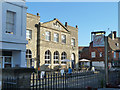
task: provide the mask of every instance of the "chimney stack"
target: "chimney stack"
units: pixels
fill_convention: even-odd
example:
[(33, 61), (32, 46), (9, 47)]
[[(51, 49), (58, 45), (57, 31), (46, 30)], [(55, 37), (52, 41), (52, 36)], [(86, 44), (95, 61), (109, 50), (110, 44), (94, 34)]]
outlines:
[(67, 27), (67, 22), (65, 22), (65, 27)]

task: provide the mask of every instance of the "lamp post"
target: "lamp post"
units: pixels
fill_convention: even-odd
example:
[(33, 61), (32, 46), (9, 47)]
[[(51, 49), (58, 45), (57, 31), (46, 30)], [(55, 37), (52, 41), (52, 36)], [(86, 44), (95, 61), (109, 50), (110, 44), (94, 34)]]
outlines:
[(105, 87), (108, 83), (108, 36), (105, 36)]

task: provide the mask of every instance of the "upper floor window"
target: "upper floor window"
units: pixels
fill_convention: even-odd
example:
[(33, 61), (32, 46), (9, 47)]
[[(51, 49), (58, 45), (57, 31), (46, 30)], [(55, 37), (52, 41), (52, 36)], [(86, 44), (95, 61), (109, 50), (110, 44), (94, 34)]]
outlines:
[(96, 54), (95, 56), (95, 52), (91, 52), (91, 57), (94, 58), (95, 58)]
[(102, 57), (102, 52), (100, 52), (100, 57)]
[(6, 16), (6, 33), (8, 33), (13, 34), (15, 29), (15, 15), (16, 13), (11, 11), (7, 11)]
[(59, 42), (59, 34), (55, 33), (54, 34), (54, 42)]
[(114, 58), (116, 58), (116, 52), (114, 52)]
[(66, 35), (62, 35), (61, 37), (62, 43), (66, 43)]
[(28, 39), (32, 39), (32, 30), (26, 30), (26, 38)]
[(71, 45), (74, 46), (75, 46), (75, 39), (73, 37), (71, 40)]
[(47, 39), (45, 40), (50, 41), (51, 37), (51, 32), (47, 31), (45, 32), (46, 38)]

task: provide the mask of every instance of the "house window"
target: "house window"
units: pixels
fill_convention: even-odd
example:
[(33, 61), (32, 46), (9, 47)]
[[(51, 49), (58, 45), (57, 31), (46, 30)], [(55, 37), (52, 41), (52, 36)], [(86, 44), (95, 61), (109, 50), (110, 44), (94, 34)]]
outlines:
[[(61, 55), (61, 60), (63, 60), (67, 59), (67, 55), (64, 51)], [(61, 64), (66, 64), (66, 61), (62, 61)]]
[(32, 30), (26, 30), (26, 38), (28, 39), (32, 39)]
[(5, 57), (4, 63), (4, 67), (7, 68), (13, 67), (12, 66), (12, 61), (11, 57)]
[(16, 13), (11, 11), (7, 11), (6, 18), (6, 33), (13, 34), (15, 30), (15, 15)]
[(114, 52), (114, 58), (116, 58), (116, 52)]
[(100, 57), (102, 57), (102, 52), (100, 52)]
[(31, 50), (27, 49), (26, 54), (27, 63), (27, 67), (32, 67), (34, 62), (32, 60), (32, 54)]
[(57, 50), (55, 53), (54, 51), (54, 64), (59, 64), (59, 54)]
[(71, 45), (74, 46), (75, 46), (75, 39), (73, 37), (71, 40)]
[(54, 42), (59, 42), (59, 34), (55, 33), (54, 34)]
[(51, 32), (48, 31), (44, 34), (46, 34), (46, 40), (49, 41), (50, 41), (51, 37)]
[(62, 35), (61, 37), (62, 43), (64, 43), (65, 45), (66, 41), (66, 35)]
[(94, 58), (95, 58), (95, 52), (91, 52), (91, 57)]
[(45, 65), (47, 65), (51, 64), (51, 53), (48, 49), (45, 53)]

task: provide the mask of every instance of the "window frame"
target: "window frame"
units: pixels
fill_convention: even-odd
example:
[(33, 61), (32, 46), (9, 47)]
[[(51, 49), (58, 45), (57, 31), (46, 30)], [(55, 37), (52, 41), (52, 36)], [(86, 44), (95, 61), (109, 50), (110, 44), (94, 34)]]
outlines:
[(58, 33), (54, 33), (54, 42), (59, 42), (59, 34)]
[(75, 38), (71, 38), (71, 45), (74, 46), (75, 46)]
[[(15, 29), (16, 21), (15, 23), (16, 19), (16, 12), (15, 12), (8, 10), (6, 12), (6, 32), (4, 33), (10, 34), (14, 34), (15, 33)], [(11, 13), (11, 17), (10, 15)], [(11, 30), (10, 28), (11, 26)]]
[(54, 65), (59, 65), (59, 53), (60, 52), (56, 51), (54, 53), (54, 59), (53, 57), (54, 63), (53, 61)]
[(116, 58), (116, 52), (114, 52), (114, 58)]
[[(67, 55), (66, 52), (62, 52), (61, 56), (61, 60), (67, 59)], [(61, 61), (61, 65), (66, 65), (68, 63), (65, 61)]]
[[(26, 60), (30, 63), (29, 64), (28, 66), (30, 67), (34, 66), (31, 64), (33, 64), (32, 55), (32, 51), (29, 49), (27, 49), (26, 52)], [(28, 61), (28, 60), (29, 60), (30, 61)]]
[(50, 31), (46, 31), (45, 34), (45, 40), (47, 41), (51, 41), (51, 32)]
[(32, 39), (32, 30), (28, 29), (26, 31), (26, 39)]
[[(45, 50), (45, 65), (51, 65), (51, 53), (48, 49), (46, 52)], [(46, 62), (47, 62), (47, 63), (46, 64)]]
[(66, 35), (64, 34), (61, 35), (61, 40), (62, 44), (66, 44)]
[(100, 57), (103, 57), (103, 53), (101, 51), (99, 54)]
[(91, 52), (91, 58), (95, 58), (96, 56), (96, 52)]

